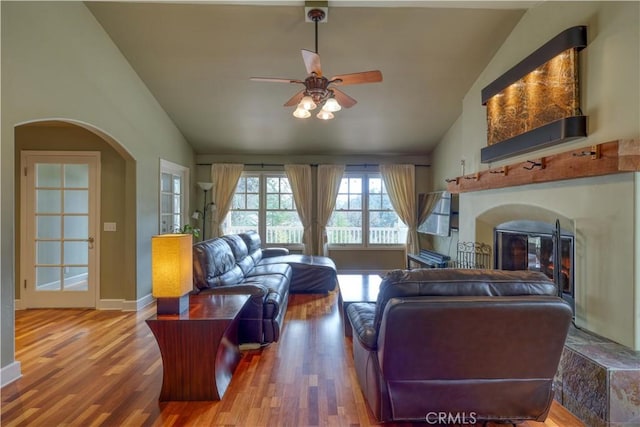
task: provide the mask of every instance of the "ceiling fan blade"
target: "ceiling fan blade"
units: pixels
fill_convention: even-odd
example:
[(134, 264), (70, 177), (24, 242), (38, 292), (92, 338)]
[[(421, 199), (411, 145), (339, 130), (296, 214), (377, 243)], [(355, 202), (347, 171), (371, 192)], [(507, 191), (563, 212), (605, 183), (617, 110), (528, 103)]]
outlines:
[(304, 82), (300, 80), (294, 79), (279, 78), (259, 77), (251, 77), (250, 79), (251, 81), (264, 82), (270, 82), (291, 83), (299, 83), (303, 84)]
[(356, 104), (357, 102), (356, 100), (352, 98), (348, 95), (341, 91), (335, 88), (331, 88), (334, 94), (335, 99), (337, 100), (340, 105), (341, 106), (345, 108), (349, 108)]
[(336, 85), (347, 85), (369, 83), (374, 83), (383, 81), (382, 74), (379, 70), (370, 71), (348, 74), (338, 75), (331, 78), (329, 81)]
[(317, 53), (304, 49), (301, 50), (306, 69), (308, 74), (315, 72), (318, 76), (322, 76), (322, 73), (319, 55)]
[(302, 90), (294, 95), (294, 96), (287, 101), (284, 105), (286, 107), (294, 106), (298, 104), (304, 96), (304, 90)]

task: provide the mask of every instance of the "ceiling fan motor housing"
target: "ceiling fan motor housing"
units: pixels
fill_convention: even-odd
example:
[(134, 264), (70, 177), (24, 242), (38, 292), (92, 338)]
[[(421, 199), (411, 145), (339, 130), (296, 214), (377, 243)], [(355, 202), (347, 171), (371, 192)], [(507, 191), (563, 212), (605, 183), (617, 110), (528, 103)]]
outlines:
[(306, 78), (304, 83), (306, 88), (305, 94), (311, 96), (315, 103), (322, 102), (330, 96), (331, 92), (327, 87), (330, 81), (325, 77), (320, 77), (313, 73), (312, 75)]

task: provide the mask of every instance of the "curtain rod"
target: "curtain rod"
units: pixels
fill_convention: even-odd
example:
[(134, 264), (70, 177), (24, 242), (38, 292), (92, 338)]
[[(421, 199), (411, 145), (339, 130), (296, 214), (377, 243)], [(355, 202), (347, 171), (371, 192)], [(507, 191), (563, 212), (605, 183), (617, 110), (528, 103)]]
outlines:
[[(244, 166), (259, 167), (284, 167), (286, 164), (268, 163), (244, 163)], [(372, 164), (364, 163), (362, 164), (345, 164), (345, 167), (365, 167), (363, 168), (372, 167), (378, 167), (380, 164)], [(213, 163), (197, 163), (196, 166), (211, 166)], [(415, 167), (430, 167), (430, 164), (414, 164)], [(313, 163), (309, 166), (317, 166), (320, 164), (315, 163), (314, 165)]]

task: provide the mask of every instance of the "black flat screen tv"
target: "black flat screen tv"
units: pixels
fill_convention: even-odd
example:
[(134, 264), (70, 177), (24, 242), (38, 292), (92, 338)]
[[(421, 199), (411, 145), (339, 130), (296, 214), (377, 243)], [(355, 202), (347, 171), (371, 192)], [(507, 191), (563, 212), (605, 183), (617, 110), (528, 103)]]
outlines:
[[(450, 192), (444, 191), (440, 191), (438, 192), (430, 193), (439, 198), (432, 212), (427, 217), (418, 227), (418, 232), (428, 234), (439, 236), (450, 236), (451, 204), (452, 197)], [(419, 207), (422, 208), (426, 202), (427, 194), (419, 194)]]

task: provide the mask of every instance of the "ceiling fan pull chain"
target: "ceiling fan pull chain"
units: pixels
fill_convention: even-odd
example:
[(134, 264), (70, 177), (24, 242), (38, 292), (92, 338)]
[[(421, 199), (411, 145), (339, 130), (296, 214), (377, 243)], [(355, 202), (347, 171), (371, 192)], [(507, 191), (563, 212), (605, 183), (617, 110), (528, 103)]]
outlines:
[(318, 54), (318, 21), (320, 21), (316, 18), (314, 19), (315, 29), (315, 53)]

